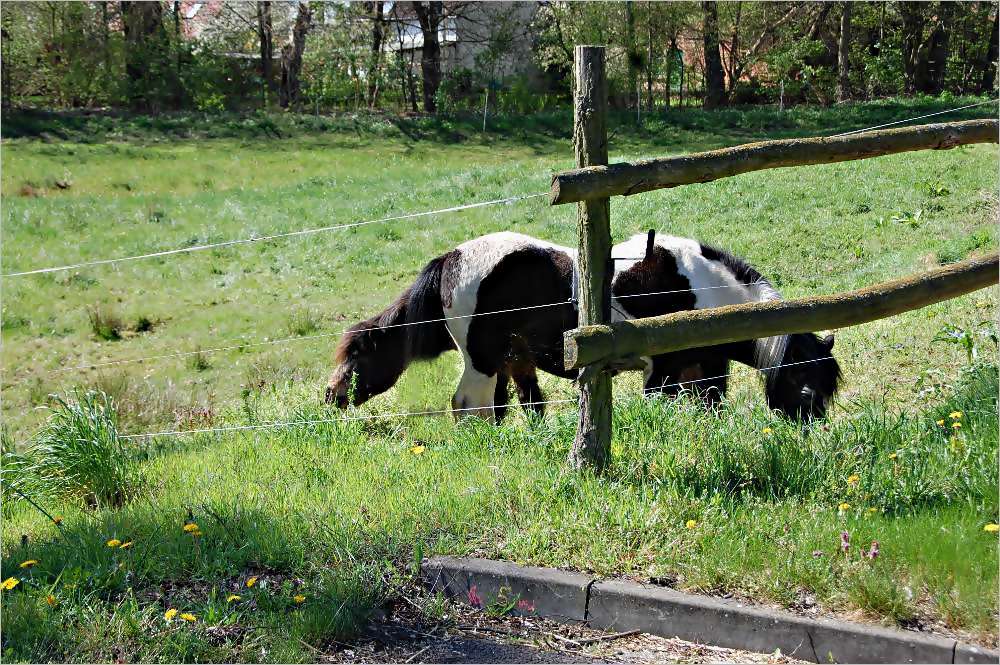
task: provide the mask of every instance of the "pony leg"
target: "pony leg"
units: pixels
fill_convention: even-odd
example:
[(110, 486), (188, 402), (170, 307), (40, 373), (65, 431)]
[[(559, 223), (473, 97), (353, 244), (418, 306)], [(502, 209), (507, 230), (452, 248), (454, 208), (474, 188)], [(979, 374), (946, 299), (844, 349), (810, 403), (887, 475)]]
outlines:
[(725, 397), (728, 385), (729, 360), (725, 358), (718, 359), (704, 360), (700, 363), (704, 378), (693, 385), (693, 389), (708, 409), (716, 408)]
[(465, 368), (459, 383), (458, 388), (452, 400), (452, 405), (456, 419), (469, 415), (489, 419), (494, 417), (494, 400), (497, 390), (498, 374), (486, 375), (478, 371), (474, 368), (470, 357), (465, 352)]
[(505, 416), (508, 410), (509, 396), (509, 387), (510, 377), (506, 372), (501, 370), (497, 375), (496, 385), (494, 395), (493, 407), (494, 409), (494, 415), (497, 425), (501, 422)]
[(544, 396), (538, 383), (535, 366), (526, 364), (517, 364), (512, 370), (513, 378), (517, 388), (519, 402), (525, 410), (529, 410), (540, 416), (544, 416)]

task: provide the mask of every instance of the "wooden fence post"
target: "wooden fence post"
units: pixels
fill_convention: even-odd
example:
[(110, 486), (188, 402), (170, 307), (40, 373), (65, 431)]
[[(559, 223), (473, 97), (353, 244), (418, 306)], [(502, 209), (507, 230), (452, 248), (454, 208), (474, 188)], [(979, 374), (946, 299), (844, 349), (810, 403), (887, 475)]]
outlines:
[[(578, 306), (580, 326), (609, 323), (611, 314), (611, 279), (613, 275), (611, 264), (610, 205), (608, 198), (582, 200), (578, 205)], [(605, 67), (605, 48), (600, 46), (576, 46), (574, 66), (575, 79), (574, 102), (574, 148), (577, 168), (608, 164), (607, 127), (607, 83)], [(590, 466), (599, 470), (607, 464), (610, 449), (612, 408), (612, 391), (611, 376), (603, 371), (583, 376), (581, 371), (578, 425), (575, 439), (569, 455), (569, 464), (575, 468)]]

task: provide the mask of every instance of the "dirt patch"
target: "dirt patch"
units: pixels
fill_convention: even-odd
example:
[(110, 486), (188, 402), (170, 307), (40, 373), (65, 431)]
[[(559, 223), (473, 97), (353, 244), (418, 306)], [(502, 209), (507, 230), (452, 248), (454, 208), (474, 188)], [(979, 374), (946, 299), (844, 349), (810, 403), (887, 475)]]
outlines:
[(578, 624), (561, 624), (546, 619), (492, 615), (463, 605), (442, 601), (413, 590), (369, 624), (363, 636), (350, 644), (330, 644), (327, 649), (314, 651), (318, 661), (330, 663), (432, 663), (656, 663), (678, 661), (693, 663), (726, 662), (757, 663), (796, 663), (802, 662), (780, 653), (762, 654), (696, 644), (677, 639), (668, 639), (635, 632), (609, 634)]

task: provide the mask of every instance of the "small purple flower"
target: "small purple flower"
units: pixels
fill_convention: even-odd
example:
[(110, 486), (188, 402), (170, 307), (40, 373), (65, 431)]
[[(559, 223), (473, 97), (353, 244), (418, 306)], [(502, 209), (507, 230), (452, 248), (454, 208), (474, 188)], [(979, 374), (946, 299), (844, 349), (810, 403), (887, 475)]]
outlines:
[(850, 546), (850, 534), (846, 531), (841, 531), (841, 548), (843, 553), (846, 554), (849, 552)]
[(872, 541), (869, 551), (864, 553), (864, 556), (869, 559), (873, 560), (877, 558), (879, 554), (879, 546), (877, 541)]
[(477, 586), (473, 585), (470, 589), (468, 593), (468, 598), (469, 604), (475, 607), (482, 607), (483, 605), (482, 601), (477, 591)]
[(524, 612), (535, 612), (535, 607), (533, 601), (522, 599), (517, 602), (517, 610)]

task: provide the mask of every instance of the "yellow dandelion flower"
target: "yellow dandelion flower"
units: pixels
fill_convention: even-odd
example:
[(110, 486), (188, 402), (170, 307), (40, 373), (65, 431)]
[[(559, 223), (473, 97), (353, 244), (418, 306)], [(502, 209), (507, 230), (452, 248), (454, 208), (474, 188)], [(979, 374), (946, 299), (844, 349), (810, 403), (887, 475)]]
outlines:
[(194, 614), (190, 613), (181, 613), (180, 616), (181, 619), (188, 622), (196, 622), (197, 618)]
[(997, 533), (1000, 529), (1000, 525), (994, 523), (990, 523), (985, 525), (983, 530), (990, 533)]
[(23, 569), (30, 568), (37, 564), (39, 560), (29, 559), (19, 564), (19, 567)]
[(118, 539), (111, 539), (106, 542), (108, 547), (115, 548), (120, 546), (122, 541)]
[(961, 411), (954, 411), (949, 414), (949, 417), (955, 420), (962, 418), (963, 414)]
[(53, 518), (53, 522), (58, 525), (62, 523), (64, 518), (58, 515)]
[(49, 593), (46, 597), (46, 601), (48, 605), (54, 607), (57, 603), (57, 601), (54, 595), (50, 594)]
[(199, 526), (195, 523), (191, 522), (193, 523), (188, 523), (184, 525), (183, 530), (189, 533), (199, 530)]
[(839, 504), (838, 508), (840, 512), (845, 512), (849, 511), (851, 507), (849, 503), (845, 502), (843, 502)]
[(955, 422), (950, 426), (954, 429), (960, 429), (962, 426), (963, 425), (959, 422)]
[(769, 427), (765, 427), (762, 429), (762, 433), (764, 434), (768, 434), (772, 433), (773, 429)]
[(695, 528), (697, 525), (697, 521), (693, 519), (688, 519), (685, 524), (686, 528), (691, 529)]
[(170, 621), (178, 614), (178, 610), (171, 608), (164, 613), (164, 618), (166, 621)]
[(888, 458), (893, 460), (897, 458), (898, 456), (899, 455), (895, 452), (888, 454)]
[(860, 479), (859, 475), (855, 474), (851, 474), (847, 479), (847, 483), (850, 484), (854, 484), (858, 483)]
[(133, 544), (133, 541), (128, 541), (123, 543), (118, 547), (121, 549), (126, 549), (130, 548)]
[(874, 507), (870, 507), (867, 511), (869, 514), (873, 514), (878, 512), (878, 509)]
[(293, 599), (296, 604), (300, 604), (304, 602), (307, 598), (303, 595), (299, 594), (300, 595), (295, 595)]
[(0, 589), (7, 590), (11, 590), (21, 582), (17, 578), (9, 577), (0, 584)]
[(255, 576), (251, 576), (253, 577), (248, 578), (246, 582), (246, 586), (249, 588), (253, 587), (257, 582), (259, 577)]
[(241, 596), (236, 594), (229, 594), (226, 599), (227, 603), (229, 603), (241, 600)]
[(410, 448), (410, 452), (415, 455), (419, 455), (424, 453), (426, 449), (424, 445), (416, 445)]

